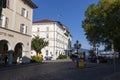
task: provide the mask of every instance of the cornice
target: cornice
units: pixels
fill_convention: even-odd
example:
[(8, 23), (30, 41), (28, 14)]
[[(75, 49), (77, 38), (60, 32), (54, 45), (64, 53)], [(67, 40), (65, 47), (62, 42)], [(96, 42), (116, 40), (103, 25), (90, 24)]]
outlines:
[(27, 4), (32, 8), (38, 8), (36, 4), (35, 4), (30, 0), (22, 0), (23, 2)]

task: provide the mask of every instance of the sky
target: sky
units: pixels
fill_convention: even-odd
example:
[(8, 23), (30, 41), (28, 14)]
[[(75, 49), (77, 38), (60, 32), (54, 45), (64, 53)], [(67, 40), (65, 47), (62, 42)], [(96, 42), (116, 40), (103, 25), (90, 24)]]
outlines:
[(89, 5), (95, 3), (93, 4), (97, 4), (99, 0), (32, 0), (38, 7), (38, 8), (33, 10), (33, 21), (46, 19), (50, 20), (59, 21), (68, 28), (72, 36), (72, 47), (75, 43), (77, 39), (82, 46), (80, 47), (86, 49), (90, 49), (93, 47), (91, 46), (90, 46), (88, 41), (87, 41), (85, 33), (83, 28), (82, 27), (82, 22), (85, 18), (84, 14), (86, 10), (89, 6)]

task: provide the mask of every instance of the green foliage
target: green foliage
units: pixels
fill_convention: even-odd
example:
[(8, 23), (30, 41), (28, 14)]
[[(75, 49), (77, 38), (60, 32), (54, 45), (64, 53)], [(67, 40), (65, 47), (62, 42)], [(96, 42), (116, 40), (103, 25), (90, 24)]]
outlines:
[(60, 54), (57, 59), (67, 59), (67, 55), (63, 54), (65, 55), (61, 54)]
[(95, 44), (102, 44), (108, 46), (105, 48), (109, 48), (109, 50), (111, 45), (113, 42), (116, 51), (119, 51), (120, 49), (120, 45), (117, 44), (120, 44), (120, 27), (119, 29), (120, 21), (119, 23), (120, 19), (120, 0), (100, 0), (98, 4), (91, 4), (88, 8), (85, 13), (85, 17), (86, 17), (82, 24), (88, 40), (90, 43), (90, 44), (94, 45)]
[(96, 53), (95, 55), (94, 50), (89, 50), (89, 57), (91, 57), (96, 56)]
[(44, 38), (40, 38), (37, 36), (35, 36), (32, 40), (31, 48), (37, 52), (38, 53), (36, 54), (41, 53), (41, 49), (45, 47), (46, 46), (48, 46), (48, 42), (43, 39)]
[(41, 56), (32, 56), (32, 58), (31, 63), (36, 62), (42, 62), (43, 61), (43, 57)]

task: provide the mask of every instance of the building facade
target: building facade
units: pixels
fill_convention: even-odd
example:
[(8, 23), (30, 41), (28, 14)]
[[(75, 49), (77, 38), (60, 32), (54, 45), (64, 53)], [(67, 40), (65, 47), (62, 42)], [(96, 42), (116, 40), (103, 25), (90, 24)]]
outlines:
[(64, 25), (57, 21), (47, 20), (40, 20), (38, 21), (34, 21), (33, 24), (32, 29), (32, 33), (33, 37), (35, 36), (39, 36), (41, 38), (45, 38), (46, 41), (48, 41), (49, 45), (42, 49), (43, 58), (46, 59), (44, 58), (48, 56), (53, 58), (52, 59), (52, 60), (56, 60), (57, 57), (61, 54), (65, 54), (66, 52), (67, 51), (71, 49), (71, 42), (72, 38), (70, 33), (66, 27)]
[(32, 20), (33, 9), (38, 7), (30, 0), (6, 0), (6, 8), (4, 8), (2, 9), (2, 13), (0, 21), (0, 64), (9, 63), (7, 64), (18, 63), (24, 62), (23, 63), (29, 62), (30, 58), (31, 42)]

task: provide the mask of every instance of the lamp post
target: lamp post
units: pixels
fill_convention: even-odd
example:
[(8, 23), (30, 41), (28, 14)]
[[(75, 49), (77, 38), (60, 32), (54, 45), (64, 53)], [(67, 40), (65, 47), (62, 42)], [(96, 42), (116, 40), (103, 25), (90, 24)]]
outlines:
[(95, 51), (97, 59), (97, 63), (99, 63), (98, 54), (98, 49), (99, 45), (97, 44), (95, 44)]
[(79, 64), (79, 60), (80, 62), (78, 52), (79, 48), (80, 50), (81, 45), (78, 40), (77, 40), (75, 44), (74, 43), (74, 47), (77, 51), (77, 55), (76, 62), (77, 65), (75, 66), (80, 67)]
[(77, 55), (78, 53), (79, 48), (80, 50), (81, 45), (78, 40), (77, 40), (75, 44), (74, 43), (74, 47), (77, 51)]
[(116, 56), (115, 53), (114, 48), (114, 44), (112, 42), (112, 46), (110, 47), (112, 47), (113, 59), (114, 63), (113, 61), (114, 67), (114, 72), (116, 72), (116, 67), (115, 56)]
[(113, 55), (113, 62), (114, 70), (114, 74), (116, 71), (116, 65), (115, 58), (116, 54), (115, 56), (114, 45), (113, 40), (110, 40), (111, 44), (111, 48)]

